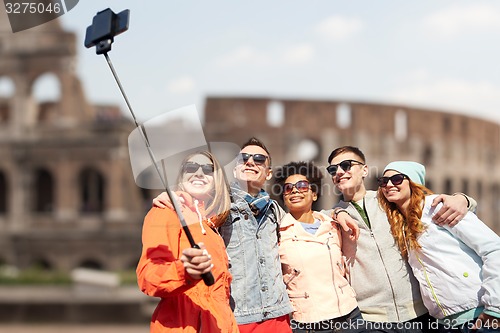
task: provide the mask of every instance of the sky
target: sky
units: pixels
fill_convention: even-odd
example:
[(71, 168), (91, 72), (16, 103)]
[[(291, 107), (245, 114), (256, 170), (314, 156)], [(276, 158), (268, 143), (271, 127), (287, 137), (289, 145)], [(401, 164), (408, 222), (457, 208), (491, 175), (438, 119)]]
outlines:
[(85, 1), (81, 0), (76, 7), (61, 17), (63, 27), (78, 34), (78, 71), (90, 102), (119, 104), (125, 114), (129, 114), (104, 58), (83, 46), (86, 29), (98, 11), (110, 8), (116, 13), (126, 9), (130, 10), (129, 30), (116, 37), (109, 56), (139, 120), (146, 120), (170, 110), (193, 104), (201, 111), (206, 96), (255, 96), (277, 98), (316, 99), (398, 104), (464, 114), (500, 123), (500, 1), (424, 0), (416, 1), (360, 0), (356, 1), (314, 0), (233, 1), (227, 0), (194, 1), (190, 0), (113, 0)]

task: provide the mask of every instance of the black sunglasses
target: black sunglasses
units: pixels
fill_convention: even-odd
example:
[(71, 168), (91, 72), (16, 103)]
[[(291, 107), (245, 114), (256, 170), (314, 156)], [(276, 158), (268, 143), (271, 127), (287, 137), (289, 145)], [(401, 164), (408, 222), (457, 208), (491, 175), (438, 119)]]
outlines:
[(283, 186), (283, 195), (287, 195), (293, 192), (293, 188), (295, 187), (299, 192), (307, 192), (310, 188), (310, 183), (306, 180), (302, 180), (295, 183), (296, 184), (289, 183), (285, 183)]
[(386, 187), (389, 181), (394, 185), (401, 185), (404, 180), (405, 179), (409, 177), (404, 174), (398, 173), (400, 174), (396, 174), (390, 177), (382, 177), (378, 178), (378, 186), (381, 187)]
[(183, 167), (183, 171), (186, 173), (194, 173), (198, 171), (201, 166), (202, 171), (205, 175), (209, 175), (213, 174), (214, 170), (214, 165), (212, 164), (205, 164), (201, 165), (195, 162), (186, 162)]
[(262, 154), (254, 154), (242, 153), (238, 155), (237, 159), (238, 163), (247, 163), (250, 158), (252, 157), (255, 164), (260, 165), (264, 164), (267, 159), (270, 158), (266, 155)]
[(344, 160), (337, 164), (332, 164), (330, 165), (326, 168), (328, 173), (332, 176), (336, 174), (339, 167), (344, 171), (346, 172), (350, 170), (353, 164), (356, 165), (364, 165), (364, 163), (354, 160)]

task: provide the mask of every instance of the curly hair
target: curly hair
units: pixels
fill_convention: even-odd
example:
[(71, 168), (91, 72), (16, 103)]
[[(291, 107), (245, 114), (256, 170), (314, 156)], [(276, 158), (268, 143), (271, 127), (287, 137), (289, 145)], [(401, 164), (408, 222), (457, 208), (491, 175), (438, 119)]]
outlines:
[(419, 234), (423, 232), (426, 229), (421, 220), (423, 208), (422, 204), (425, 199), (425, 196), (434, 193), (425, 186), (415, 183), (408, 178), (410, 186), (410, 201), (406, 213), (406, 218), (399, 210), (395, 203), (389, 202), (385, 197), (380, 187), (378, 190), (378, 199), (381, 206), (386, 213), (391, 227), (391, 232), (404, 258), (408, 260), (408, 250), (410, 249), (419, 250), (421, 247), (417, 240)]
[(298, 162), (291, 162), (282, 166), (278, 168), (274, 171), (274, 183), (278, 184), (281, 192), (284, 184), (287, 178), (293, 175), (299, 174), (305, 176), (309, 182), (311, 186), (311, 190), (319, 197), (321, 193), (322, 181), (323, 175), (321, 171), (313, 162), (300, 161)]
[[(214, 165), (214, 171), (213, 175), (214, 179), (214, 191), (207, 203), (205, 201), (205, 211), (210, 220), (216, 228), (224, 223), (229, 215), (231, 201), (228, 183), (225, 173), (220, 164), (213, 154), (207, 151), (199, 151), (185, 157), (181, 164), (182, 167), (192, 156), (201, 155), (208, 157)], [(183, 191), (182, 180), (183, 172), (181, 171), (179, 174), (177, 179), (178, 189)]]

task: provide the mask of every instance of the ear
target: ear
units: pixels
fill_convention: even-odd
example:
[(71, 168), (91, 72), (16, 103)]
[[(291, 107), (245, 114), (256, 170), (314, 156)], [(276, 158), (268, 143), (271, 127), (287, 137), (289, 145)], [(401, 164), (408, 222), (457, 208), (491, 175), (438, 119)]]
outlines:
[(272, 169), (270, 168), (268, 168), (266, 178), (266, 180), (268, 180), (272, 179), (273, 173)]
[(317, 195), (318, 194), (313, 192), (313, 199), (312, 197), (313, 201), (316, 201), (318, 199)]
[(233, 170), (233, 175), (236, 180), (237, 178), (237, 173), (236, 169), (238, 168), (234, 167)]
[(363, 178), (367, 177), (369, 172), (368, 173), (369, 169), (367, 165), (364, 165), (363, 167), (362, 176)]

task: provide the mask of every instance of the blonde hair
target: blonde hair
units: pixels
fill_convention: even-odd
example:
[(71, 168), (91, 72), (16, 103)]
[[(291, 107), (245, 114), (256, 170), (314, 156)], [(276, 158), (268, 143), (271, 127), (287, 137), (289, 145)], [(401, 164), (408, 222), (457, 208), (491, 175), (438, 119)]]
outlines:
[(410, 201), (406, 212), (406, 218), (398, 208), (395, 203), (389, 202), (384, 196), (381, 188), (378, 189), (378, 199), (381, 206), (386, 213), (391, 227), (391, 232), (404, 258), (408, 260), (408, 250), (410, 249), (419, 250), (421, 247), (417, 240), (418, 235), (424, 231), (425, 227), (421, 220), (422, 212), (423, 208), (422, 204), (425, 199), (425, 196), (433, 193), (432, 191), (423, 185), (418, 184), (408, 179), (410, 188)]
[(226, 220), (229, 215), (231, 201), (230, 196), (229, 187), (225, 173), (222, 167), (213, 154), (207, 151), (200, 151), (191, 154), (185, 157), (181, 164), (181, 171), (177, 178), (178, 189), (183, 191), (185, 190), (182, 184), (183, 171), (183, 167), (188, 160), (194, 156), (201, 155), (208, 157), (214, 166), (214, 171), (213, 175), (214, 181), (214, 188), (213, 192), (210, 196), (210, 199), (204, 203), (205, 209), (207, 216), (216, 228), (222, 225)]

